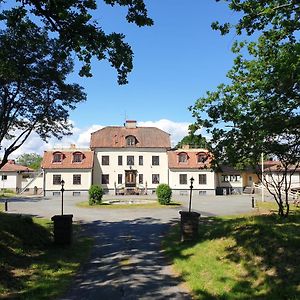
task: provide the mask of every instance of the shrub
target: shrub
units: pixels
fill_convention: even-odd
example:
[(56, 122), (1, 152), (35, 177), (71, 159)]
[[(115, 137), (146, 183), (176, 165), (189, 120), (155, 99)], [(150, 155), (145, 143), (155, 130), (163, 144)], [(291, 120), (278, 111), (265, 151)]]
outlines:
[(165, 205), (169, 204), (171, 200), (172, 192), (171, 188), (166, 184), (161, 184), (157, 187), (156, 192), (159, 204)]
[(89, 205), (100, 204), (101, 204), (102, 198), (104, 193), (102, 187), (98, 185), (92, 185), (89, 190)]

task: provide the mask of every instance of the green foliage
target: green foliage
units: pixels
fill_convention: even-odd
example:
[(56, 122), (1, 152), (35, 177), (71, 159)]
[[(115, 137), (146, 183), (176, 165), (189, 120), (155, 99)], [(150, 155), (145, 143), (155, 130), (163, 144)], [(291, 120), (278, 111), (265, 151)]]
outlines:
[(73, 244), (69, 247), (56, 247), (52, 242), (52, 226), (49, 220), (38, 218), (25, 217), (20, 215), (16, 215), (0, 213), (0, 247), (1, 251), (0, 260), (1, 275), (0, 280), (0, 298), (27, 299), (40, 299), (59, 298), (66, 290), (70, 285), (71, 280), (78, 269), (80, 264), (84, 262), (88, 255), (92, 244), (90, 239), (77, 236), (78, 227), (74, 225), (74, 235)]
[(169, 185), (165, 184), (160, 184), (156, 189), (156, 193), (158, 200), (159, 203), (163, 205), (166, 205), (170, 203), (172, 195), (172, 191)]
[[(49, 34), (55, 32), (61, 46), (60, 52), (65, 58), (69, 57), (75, 53), (82, 64), (82, 68), (78, 71), (80, 76), (84, 76), (91, 77), (91, 62), (93, 58), (100, 60), (107, 60), (117, 71), (119, 84), (127, 83), (127, 75), (132, 69), (133, 52), (131, 48), (124, 40), (125, 36), (121, 33), (112, 32), (107, 34), (101, 27), (97, 19), (93, 17), (98, 5), (96, 0), (62, 1), (32, 0), (26, 1), (16, 1), (9, 13), (14, 12), (8, 15), (7, 11), (2, 11), (0, 18), (6, 20), (12, 24), (18, 19), (19, 15), (25, 15), (38, 26), (41, 31), (45, 29)], [(111, 6), (120, 6), (129, 9), (125, 19), (130, 23), (134, 23), (138, 26), (150, 26), (154, 23), (148, 16), (146, 7), (143, 0), (103, 0), (104, 3)]]
[(39, 155), (35, 153), (30, 153), (28, 154), (23, 154), (18, 157), (16, 161), (17, 161), (17, 163), (21, 165), (26, 166), (35, 170), (36, 170), (40, 169), (42, 160), (43, 158)]
[(178, 148), (182, 148), (183, 145), (188, 145), (192, 148), (205, 148), (207, 147), (207, 143), (206, 138), (200, 135), (196, 135), (192, 133), (187, 136), (186, 136), (174, 147)]
[(101, 204), (102, 199), (104, 192), (101, 186), (97, 185), (92, 185), (89, 190), (89, 205)]
[[(214, 165), (229, 164), (233, 166), (249, 165), (256, 169), (259, 175), (260, 171), (257, 167), (262, 152), (269, 157), (274, 157), (280, 161), (284, 178), (281, 184), (275, 184), (273, 179), (267, 184), (277, 191), (273, 193), (279, 207), (283, 208), (282, 190), (288, 189), (290, 182), (289, 173), (294, 171), (300, 164), (299, 158), (300, 148), (300, 117), (299, 113), (300, 85), (300, 62), (299, 58), (300, 48), (299, 38), (295, 35), (300, 28), (299, 12), (300, 8), (299, 3), (292, 1), (288, 4), (277, 0), (259, 1), (246, 0), (229, 2), (230, 9), (242, 15), (236, 26), (222, 25), (216, 22), (212, 28), (220, 30), (222, 34), (228, 33), (231, 28), (235, 28), (238, 35), (244, 31), (251, 36), (256, 30), (260, 34), (256, 41), (236, 41), (231, 49), (236, 55), (233, 66), (227, 74), (229, 84), (220, 84), (216, 90), (197, 100), (194, 106), (190, 108), (197, 121), (191, 127), (192, 133), (201, 128), (211, 135), (211, 139), (208, 144), (209, 150), (214, 154)], [(286, 215), (288, 215), (288, 197), (286, 197)]]
[(180, 243), (180, 226), (173, 227), (169, 235), (163, 243), (164, 249), (173, 262), (176, 270), (191, 289), (196, 299), (298, 299), (300, 295), (299, 287), (300, 269), (294, 266), (300, 265), (300, 256), (296, 254), (298, 250), (300, 227), (300, 215), (298, 211), (287, 219), (280, 219), (277, 215), (242, 216), (218, 218), (212, 217), (200, 219), (199, 234), (198, 240), (192, 243)]
[[(6, 29), (0, 30), (0, 100), (0, 145), (5, 140), (10, 143), (5, 149), (0, 168), (5, 164), (9, 155), (23, 144), (33, 130), (44, 140), (52, 136), (60, 138), (64, 135), (69, 134), (72, 127), (68, 121), (69, 111), (75, 109), (76, 104), (85, 100), (86, 96), (81, 86), (67, 82), (67, 77), (73, 69), (73, 62), (64, 56), (60, 42), (56, 39), (50, 39), (45, 32), (20, 14), (13, 24), (7, 21)], [(13, 12), (6, 13), (11, 18), (15, 16)]]

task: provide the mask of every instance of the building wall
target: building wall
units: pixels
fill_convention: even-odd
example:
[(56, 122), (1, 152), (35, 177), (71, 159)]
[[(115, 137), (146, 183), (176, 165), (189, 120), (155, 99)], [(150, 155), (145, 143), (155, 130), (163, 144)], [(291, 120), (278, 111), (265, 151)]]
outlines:
[[(96, 148), (95, 151), (93, 175), (93, 184), (100, 184), (108, 193), (115, 193), (115, 188), (125, 184), (125, 171), (136, 170), (137, 178), (136, 177), (137, 186), (145, 187), (147, 182), (147, 188), (149, 192), (156, 189), (159, 184), (152, 183), (152, 174), (159, 174), (159, 183), (168, 183), (168, 157), (165, 149), (155, 148), (156, 149), (138, 148), (121, 148), (117, 149), (107, 148)], [(109, 175), (109, 184), (102, 184), (101, 179), (103, 174)], [(109, 165), (102, 165), (102, 156), (109, 156)], [(127, 156), (134, 156), (134, 164), (131, 166), (127, 164)], [(159, 156), (159, 165), (152, 165), (152, 156)], [(139, 184), (138, 175), (143, 174), (143, 183)], [(122, 184), (118, 184), (118, 174), (122, 174)], [(122, 165), (118, 165), (118, 156), (122, 156)], [(139, 165), (139, 156), (143, 156), (143, 165)]]
[[(181, 195), (186, 195), (190, 189), (190, 180), (192, 176), (194, 178), (193, 187), (194, 192), (192, 193), (197, 193), (201, 195), (215, 195), (215, 173), (210, 170), (195, 170), (175, 169), (169, 169), (169, 184), (172, 190), (174, 195), (178, 194)], [(187, 180), (187, 184), (180, 184), (180, 175), (186, 175)], [(199, 174), (206, 176), (206, 184), (201, 184), (199, 181)]]
[[(0, 189), (9, 189), (15, 191), (18, 186), (19, 178), (19, 174), (18, 174), (15, 172), (0, 172)], [(2, 180), (2, 175), (7, 176), (7, 178), (6, 180)]]
[[(64, 195), (73, 195), (74, 191), (78, 193), (76, 195), (80, 196), (87, 195), (89, 189), (92, 183), (92, 170), (72, 169), (54, 169), (50, 170), (44, 170), (45, 185), (44, 196), (60, 196), (61, 185), (53, 184), (53, 175), (61, 175), (61, 179), (65, 181), (64, 189), (65, 189)], [(81, 184), (73, 184), (73, 174), (81, 174)]]

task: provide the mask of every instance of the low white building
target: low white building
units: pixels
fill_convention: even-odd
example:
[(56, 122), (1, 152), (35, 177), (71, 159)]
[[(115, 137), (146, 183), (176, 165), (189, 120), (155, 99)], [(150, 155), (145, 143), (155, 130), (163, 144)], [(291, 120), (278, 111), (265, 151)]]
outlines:
[(16, 164), (14, 160), (10, 160), (1, 168), (0, 173), (0, 188), (2, 191), (5, 190), (10, 190), (17, 193), (21, 192), (26, 185), (28, 181), (28, 178), (30, 178), (34, 172), (34, 170), (25, 166), (20, 165)]

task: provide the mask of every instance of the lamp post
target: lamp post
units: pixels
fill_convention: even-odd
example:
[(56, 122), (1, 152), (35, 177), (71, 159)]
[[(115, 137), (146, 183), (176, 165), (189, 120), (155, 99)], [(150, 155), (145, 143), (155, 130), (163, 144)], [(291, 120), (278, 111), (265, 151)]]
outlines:
[(63, 215), (63, 196), (65, 189), (64, 191), (64, 187), (65, 181), (63, 180), (61, 180), (61, 195), (62, 193), (61, 200), (62, 200), (61, 203), (61, 215)]
[(194, 179), (192, 176), (190, 179), (190, 184), (191, 182), (190, 187), (190, 192), (189, 207), (189, 212), (191, 212), (191, 207), (192, 193)]

